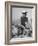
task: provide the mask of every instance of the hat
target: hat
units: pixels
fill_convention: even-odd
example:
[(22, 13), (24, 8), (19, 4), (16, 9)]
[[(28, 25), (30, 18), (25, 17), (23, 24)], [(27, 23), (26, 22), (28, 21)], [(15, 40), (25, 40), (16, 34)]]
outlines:
[(23, 11), (22, 14), (27, 14), (27, 12)]

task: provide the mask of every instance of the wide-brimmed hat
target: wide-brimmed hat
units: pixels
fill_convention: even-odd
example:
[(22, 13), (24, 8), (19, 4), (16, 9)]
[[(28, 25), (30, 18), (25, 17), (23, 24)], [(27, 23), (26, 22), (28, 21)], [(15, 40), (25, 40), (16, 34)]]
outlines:
[(27, 12), (25, 11), (23, 11), (22, 14), (27, 14)]

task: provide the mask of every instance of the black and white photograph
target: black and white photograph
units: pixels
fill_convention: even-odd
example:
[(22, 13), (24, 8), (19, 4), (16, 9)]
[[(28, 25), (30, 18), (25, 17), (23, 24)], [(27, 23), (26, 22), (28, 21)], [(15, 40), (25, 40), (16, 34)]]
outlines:
[(17, 7), (13, 7), (12, 10), (13, 14), (12, 12), (12, 38), (21, 38), (32, 37), (32, 8), (23, 8)]
[(5, 30), (5, 43), (8, 44), (14, 44), (27, 43), (33, 43), (37, 42), (37, 4), (33, 3), (29, 3), (17, 2), (6, 2), (5, 5), (6, 5), (5, 8), (6, 12), (5, 10), (5, 16), (6, 14), (5, 19), (5, 26), (6, 24), (5, 28), (6, 32)]

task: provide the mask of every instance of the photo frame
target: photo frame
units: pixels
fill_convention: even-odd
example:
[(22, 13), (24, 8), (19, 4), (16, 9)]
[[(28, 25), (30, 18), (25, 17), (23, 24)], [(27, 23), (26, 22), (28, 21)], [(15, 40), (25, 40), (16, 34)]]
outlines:
[(5, 44), (9, 44), (7, 45), (14, 44), (20, 44), (23, 43), (21, 44), (26, 43), (36, 43), (37, 41), (37, 4), (35, 3), (28, 3), (20, 2), (16, 2), (6, 1), (5, 4)]

